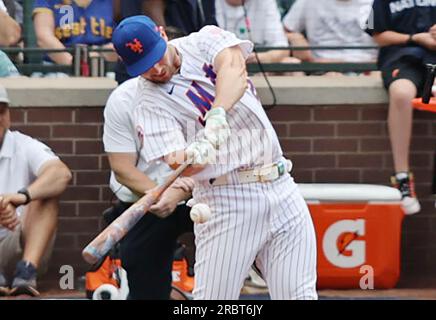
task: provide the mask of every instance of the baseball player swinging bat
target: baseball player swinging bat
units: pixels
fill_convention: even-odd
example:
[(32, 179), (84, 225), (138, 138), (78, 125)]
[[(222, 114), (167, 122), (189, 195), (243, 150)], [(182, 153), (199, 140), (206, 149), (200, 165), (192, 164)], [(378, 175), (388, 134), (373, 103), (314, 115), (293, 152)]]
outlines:
[(119, 241), (127, 234), (140, 219), (159, 198), (163, 193), (184, 171), (191, 163), (185, 162), (176, 169), (168, 178), (164, 183), (145, 195), (124, 212), (115, 220), (92, 241), (88, 244), (82, 252), (82, 255), (85, 261), (91, 264), (95, 264), (97, 262)]

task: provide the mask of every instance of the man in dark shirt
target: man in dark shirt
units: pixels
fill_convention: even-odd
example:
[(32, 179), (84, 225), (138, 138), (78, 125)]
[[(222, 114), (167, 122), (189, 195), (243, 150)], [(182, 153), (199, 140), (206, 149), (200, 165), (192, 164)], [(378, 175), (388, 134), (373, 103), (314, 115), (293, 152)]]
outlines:
[(378, 60), (378, 65), (382, 73), (384, 84), (389, 93), (389, 107), (388, 124), (394, 163), (395, 173), (391, 178), (392, 184), (400, 190), (403, 198), (402, 203), (406, 214), (414, 214), (420, 211), (420, 205), (416, 196), (413, 177), (409, 167), (409, 152), (412, 129), (413, 111), (411, 104), (411, 99), (421, 95), (425, 80), (426, 64), (436, 62), (436, 7), (434, 1), (375, 0), (373, 4), (373, 11), (368, 22), (367, 31), (381, 47)]

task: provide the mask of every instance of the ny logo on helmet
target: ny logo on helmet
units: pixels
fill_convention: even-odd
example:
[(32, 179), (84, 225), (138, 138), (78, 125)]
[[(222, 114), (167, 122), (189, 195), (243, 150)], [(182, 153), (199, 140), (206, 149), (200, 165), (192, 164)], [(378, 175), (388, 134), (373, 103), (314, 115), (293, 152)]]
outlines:
[(126, 43), (126, 47), (130, 48), (133, 52), (141, 54), (143, 51), (143, 46), (141, 42), (136, 38), (132, 41), (134, 42), (130, 42)]

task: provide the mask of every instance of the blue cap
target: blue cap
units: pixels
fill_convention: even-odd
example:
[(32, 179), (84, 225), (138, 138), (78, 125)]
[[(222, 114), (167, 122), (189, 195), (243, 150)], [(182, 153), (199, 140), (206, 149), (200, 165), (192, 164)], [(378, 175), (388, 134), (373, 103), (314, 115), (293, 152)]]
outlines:
[(162, 59), (165, 53), (167, 46), (166, 41), (163, 39), (157, 26), (149, 17), (141, 15), (139, 16), (133, 16), (125, 19), (118, 25), (113, 34), (112, 39), (113, 44), (118, 54), (125, 64), (128, 74), (133, 77), (140, 75), (146, 72)]

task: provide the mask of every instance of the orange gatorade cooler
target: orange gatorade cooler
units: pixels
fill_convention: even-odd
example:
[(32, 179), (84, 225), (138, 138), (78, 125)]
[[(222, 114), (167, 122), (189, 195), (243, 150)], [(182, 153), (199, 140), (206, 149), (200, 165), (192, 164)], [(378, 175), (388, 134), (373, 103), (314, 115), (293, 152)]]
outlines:
[(401, 194), (397, 189), (385, 186), (356, 184), (299, 184), (303, 196), (308, 204), (314, 224), (317, 238), (318, 269), (318, 288), (340, 289), (347, 288), (375, 289), (382, 288), (393, 288), (397, 284), (400, 274), (400, 261), (401, 227), (404, 214), (400, 204)]

